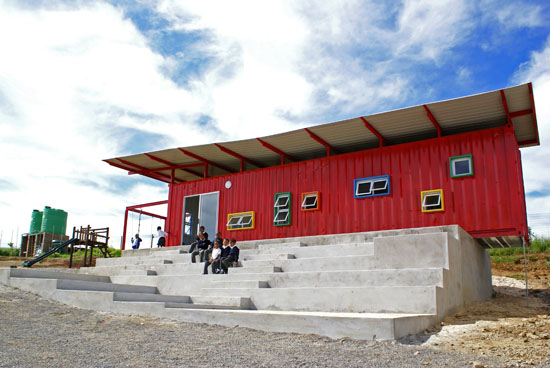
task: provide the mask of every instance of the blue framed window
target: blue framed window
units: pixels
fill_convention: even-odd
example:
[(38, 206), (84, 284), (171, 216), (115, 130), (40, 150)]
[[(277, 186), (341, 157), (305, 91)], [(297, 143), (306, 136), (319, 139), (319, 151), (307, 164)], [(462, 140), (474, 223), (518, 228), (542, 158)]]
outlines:
[(354, 179), (354, 199), (363, 198), (379, 196), (387, 195), (391, 194), (390, 185), (390, 175), (382, 175), (373, 177)]

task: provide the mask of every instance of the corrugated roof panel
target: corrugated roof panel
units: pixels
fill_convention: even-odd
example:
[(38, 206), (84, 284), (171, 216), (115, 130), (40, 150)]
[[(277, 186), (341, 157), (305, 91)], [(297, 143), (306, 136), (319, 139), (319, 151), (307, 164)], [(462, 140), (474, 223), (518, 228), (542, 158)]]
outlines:
[(512, 119), (516, 136), (519, 142), (533, 140), (536, 133), (535, 129), (532, 122), (532, 116), (530, 113), (529, 115), (525, 115), (513, 118)]
[(349, 152), (348, 148), (359, 147), (374, 147), (378, 146), (378, 138), (366, 128), (363, 122), (360, 118), (355, 118), (353, 119), (345, 120), (340, 122), (325, 124), (312, 127), (311, 131), (340, 151), (345, 152)]
[[(500, 90), (433, 103), (426, 105), (442, 129), (443, 135), (453, 134), (505, 125), (507, 120)], [(395, 144), (435, 137), (437, 132), (422, 105), (365, 116), (369, 124), (386, 139), (388, 144)], [(379, 146), (378, 137), (366, 128), (361, 118), (354, 118), (342, 121), (314, 126), (308, 129), (342, 153), (357, 151)], [(325, 147), (314, 139), (303, 129), (260, 138), (266, 142), (301, 161), (323, 156), (327, 153)], [(281, 159), (278, 154), (265, 147), (256, 139), (220, 143), (222, 146), (265, 167), (280, 165)], [(185, 149), (203, 158), (216, 163), (233, 171), (240, 169), (240, 160), (221, 150), (213, 144), (185, 147)], [(510, 113), (525, 112), (531, 110), (531, 96), (529, 84), (503, 89)], [(524, 145), (537, 144), (538, 133), (534, 124), (535, 116), (530, 113), (512, 118), (518, 142)], [(177, 148), (173, 148), (150, 153), (156, 157), (175, 165), (195, 164), (202, 161), (186, 155)], [(120, 158), (139, 166), (152, 169), (166, 166), (144, 154), (137, 154)], [(177, 170), (176, 177), (186, 180), (196, 180), (202, 178), (202, 167), (196, 167), (191, 169)], [(209, 166), (208, 176), (224, 175), (226, 170)], [(121, 166), (128, 167), (114, 158), (106, 161)], [(255, 165), (245, 164), (245, 170), (255, 169)]]

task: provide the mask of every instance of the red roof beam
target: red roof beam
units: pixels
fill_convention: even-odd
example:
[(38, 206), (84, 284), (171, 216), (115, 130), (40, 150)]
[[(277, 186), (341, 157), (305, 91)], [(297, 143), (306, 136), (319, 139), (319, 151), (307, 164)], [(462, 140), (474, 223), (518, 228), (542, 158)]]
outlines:
[[(162, 181), (168, 183), (170, 183), (170, 180), (161, 176), (158, 175), (160, 174), (142, 174), (142, 175), (153, 179)], [(124, 170), (130, 171), (133, 170), (129, 168), (115, 163), (104, 160), (106, 162), (110, 165)], [(116, 159), (119, 160), (120, 162), (120, 159)]]
[[(152, 155), (153, 154), (145, 153), (146, 156), (155, 161), (162, 163), (166, 165), (173, 166), (170, 168), (176, 168), (174, 164), (168, 161)], [(177, 168), (192, 175), (203, 178), (203, 174), (198, 173), (194, 171), (190, 170), (185, 167), (180, 167), (182, 168)], [(203, 163), (199, 164), (193, 164), (191, 165), (201, 166), (206, 165)], [(194, 166), (190, 166), (188, 167), (192, 167)]]
[(366, 128), (378, 138), (379, 142), (379, 147), (382, 147), (387, 142), (385, 138), (363, 117), (361, 117), (361, 119), (363, 122)]
[[(146, 168), (142, 166), (128, 161), (120, 158), (115, 159), (117, 160), (125, 165), (134, 167), (140, 170), (145, 170)], [(153, 175), (156, 177), (161, 177), (165, 178), (169, 180), (168, 182), (172, 181), (171, 180), (171, 176), (160, 173), (154, 173), (156, 174), (143, 175), (146, 176), (153, 177)]]
[(526, 109), (524, 110), (517, 111), (513, 112), (510, 112), (510, 117), (513, 118), (530, 114), (532, 114), (532, 109)]
[(441, 127), (431, 112), (427, 106), (427, 105), (424, 104), (423, 106), (426, 112), (427, 116), (436, 129), (437, 131), (437, 136), (440, 137), (441, 137), (442, 133)]
[(142, 170), (132, 171), (128, 173), (130, 175), (147, 173), (151, 173), (168, 170), (181, 170), (186, 168), (199, 167), (205, 166), (205, 164), (201, 163), (193, 163), (195, 164), (190, 164), (178, 165), (146, 169)]
[(182, 148), (178, 148), (178, 151), (179, 150), (186, 155), (204, 163), (218, 168), (228, 172), (231, 173), (235, 173), (236, 171), (232, 169), (222, 165), (209, 160), (202, 157)]
[(530, 97), (531, 108), (533, 116), (533, 126), (534, 130), (536, 133), (536, 144), (539, 145), (540, 143), (538, 128), (538, 126), (536, 116), (536, 112), (535, 108), (533, 92), (532, 83), (530, 82), (529, 81), (528, 85)]
[(215, 143), (214, 145), (219, 148), (222, 152), (226, 153), (240, 160), (240, 171), (243, 171), (243, 162), (246, 162), (255, 166), (259, 168), (263, 168), (266, 166), (255, 161), (241, 155), (227, 148), (222, 146), (219, 144)]
[(138, 213), (149, 216), (161, 219), (166, 220), (166, 217), (160, 215), (145, 211), (143, 211), (136, 209), (128, 209), (128, 211), (132, 211), (133, 212)]
[(163, 200), (161, 201), (151, 202), (147, 203), (129, 206), (126, 207), (128, 210), (141, 208), (146, 207), (156, 206), (158, 205), (167, 204), (168, 202), (168, 200)]
[(507, 119), (507, 123), (509, 126), (513, 126), (513, 124), (511, 118), (511, 114), (510, 114), (506, 99), (504, 91), (501, 88), (500, 93), (503, 105), (506, 115)]
[(285, 158), (293, 162), (300, 161), (298, 160), (279, 149), (259, 138), (256, 138), (264, 147), (280, 155), (281, 157), (281, 165), (284, 165), (285, 161)]
[(327, 156), (330, 156), (331, 152), (331, 150), (334, 154), (338, 154), (339, 152), (332, 146), (324, 140), (311, 131), (310, 129), (306, 128), (305, 127), (305, 131), (309, 134), (311, 138), (315, 140), (326, 148), (327, 152)]

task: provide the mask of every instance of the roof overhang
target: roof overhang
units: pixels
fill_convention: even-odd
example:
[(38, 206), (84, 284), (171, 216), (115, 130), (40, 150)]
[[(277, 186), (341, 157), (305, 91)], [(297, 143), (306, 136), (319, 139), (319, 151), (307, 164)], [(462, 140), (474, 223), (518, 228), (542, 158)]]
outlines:
[(345, 153), (485, 129), (509, 125), (513, 125), (519, 147), (539, 145), (539, 139), (532, 85), (528, 83), (495, 91), (365, 116), (350, 119), (264, 137), (235, 141), (176, 148), (109, 159), (105, 160), (109, 164), (127, 171), (131, 174), (139, 174), (169, 183), (175, 183), (198, 180), (205, 178), (317, 158), (329, 155)]

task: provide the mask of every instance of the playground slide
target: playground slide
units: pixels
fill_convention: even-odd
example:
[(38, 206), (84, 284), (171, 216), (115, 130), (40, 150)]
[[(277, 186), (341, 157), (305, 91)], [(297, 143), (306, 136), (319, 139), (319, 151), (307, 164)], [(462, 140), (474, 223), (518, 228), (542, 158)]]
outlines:
[(61, 250), (67, 246), (74, 243), (78, 241), (78, 239), (74, 238), (72, 238), (51, 249), (47, 252), (43, 253), (31, 260), (25, 261), (22, 263), (22, 267), (30, 267), (34, 264)]

